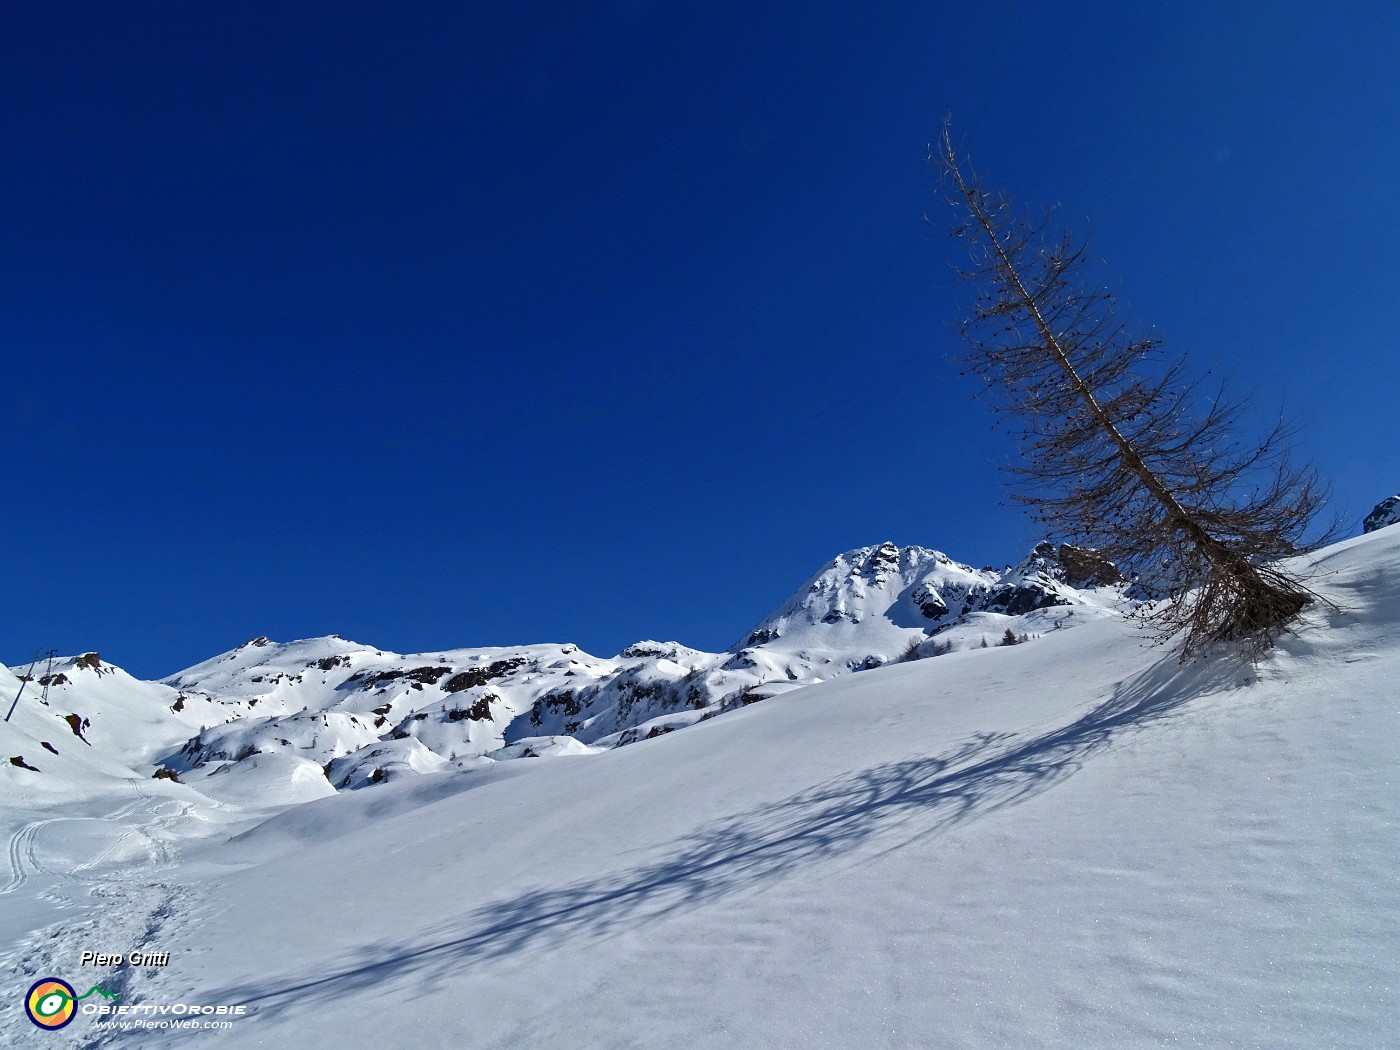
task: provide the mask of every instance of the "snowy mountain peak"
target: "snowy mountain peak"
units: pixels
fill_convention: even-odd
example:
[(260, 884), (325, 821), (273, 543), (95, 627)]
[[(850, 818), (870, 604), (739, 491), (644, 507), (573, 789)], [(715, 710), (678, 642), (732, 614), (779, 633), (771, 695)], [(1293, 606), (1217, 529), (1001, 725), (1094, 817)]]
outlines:
[[(923, 639), (938, 633), (943, 651), (949, 646), (976, 645), (987, 630), (999, 635), (1012, 625), (997, 621), (1062, 607), (1082, 607), (1091, 618), (1106, 615), (1119, 600), (1117, 589), (1124, 580), (1113, 563), (1093, 550), (1041, 542), (1018, 564), (1003, 571), (972, 568), (930, 548), (885, 543), (839, 554), (731, 650), (739, 663), (782, 671), (789, 678), (806, 679), (824, 665), (845, 670), (866, 668), (921, 652)], [(1016, 624), (1016, 634), (1059, 626), (1066, 617), (1045, 615), (1045, 623)]]
[(1400, 495), (1396, 495), (1382, 501), (1368, 514), (1363, 523), (1363, 533), (1369, 533), (1396, 523), (1400, 523)]
[(1094, 551), (1065, 544), (1059, 546), (1043, 541), (1035, 546), (1023, 561), (1000, 575), (980, 607), (1013, 616), (1049, 607), (1075, 604), (1082, 599), (1078, 591), (1113, 587), (1123, 583), (1124, 579), (1113, 562)]
[(331, 659), (345, 661), (354, 654), (380, 654), (375, 648), (346, 640), (336, 634), (282, 643), (260, 636), (245, 642), (233, 649), (164, 679), (164, 683), (178, 688), (193, 685), (200, 687), (227, 686), (252, 669), (276, 667), (282, 670), (305, 670)]
[(618, 653), (617, 660), (633, 660), (653, 658), (667, 659), (678, 662), (684, 659), (696, 657), (702, 655), (699, 651), (683, 645), (677, 641), (659, 642), (648, 640), (642, 640), (629, 645)]
[(912, 592), (935, 575), (966, 575), (968, 582), (983, 582), (975, 570), (952, 561), (939, 551), (916, 546), (899, 547), (890, 541), (878, 545), (856, 549), (836, 556), (787, 601), (750, 631), (743, 641), (730, 648), (734, 652), (821, 624), (829, 627), (850, 626), (882, 621), (897, 629), (923, 628), (929, 625), (925, 609), (938, 610), (931, 588), (924, 588), (916, 602)]

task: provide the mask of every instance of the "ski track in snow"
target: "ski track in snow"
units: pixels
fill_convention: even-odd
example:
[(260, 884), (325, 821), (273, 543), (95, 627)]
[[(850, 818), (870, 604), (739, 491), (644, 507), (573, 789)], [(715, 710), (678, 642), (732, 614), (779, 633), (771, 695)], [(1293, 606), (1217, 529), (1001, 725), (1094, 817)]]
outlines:
[[(10, 894), (24, 887), (34, 875), (50, 875), (65, 879), (79, 878), (78, 872), (86, 872), (98, 867), (134, 837), (139, 835), (146, 838), (152, 863), (158, 866), (168, 865), (172, 860), (169, 848), (156, 833), (165, 831), (195, 808), (193, 803), (153, 797), (137, 780), (132, 780), (136, 798), (101, 816), (52, 817), (28, 823), (11, 835), (8, 844), (9, 880), (0, 890), (0, 895)], [(152, 818), (149, 822), (133, 824), (114, 841), (92, 857), (63, 871), (54, 869), (39, 860), (36, 843), (40, 830), (63, 824), (98, 821), (115, 824), (125, 824), (143, 808), (149, 810)]]
[[(21, 991), (42, 976), (60, 976), (72, 982), (91, 980), (124, 999), (148, 971), (77, 969), (75, 955), (82, 950), (128, 953), (139, 950), (157, 950), (156, 937), (174, 912), (182, 890), (162, 880), (162, 874), (178, 864), (181, 852), (170, 845), (180, 823), (195, 814), (197, 803), (153, 795), (139, 779), (129, 782), (135, 796), (105, 813), (54, 817), (28, 822), (10, 836), (7, 850), (10, 875), (0, 894), (17, 900), (27, 888), (35, 897), (76, 916), (38, 929), (8, 950), (0, 951), (0, 968)], [(122, 826), (120, 833), (90, 857), (65, 867), (46, 855), (41, 840), (45, 832), (60, 832), (63, 825), (95, 824)], [(32, 1047), (34, 1031), (20, 1013), (21, 1027), (0, 1027), (0, 1047)], [(44, 1046), (59, 1048), (99, 1045), (103, 1037), (88, 1034), (84, 1042), (75, 1031), (44, 1035)], [(144, 858), (129, 858), (126, 853), (136, 839), (143, 840)], [(210, 799), (206, 808), (226, 810), (228, 806)]]
[(31, 872), (37, 873), (43, 870), (38, 862), (34, 852), (34, 839), (39, 829), (56, 821), (42, 820), (29, 823), (11, 836), (8, 847), (8, 858), (11, 870), (10, 881), (0, 890), (0, 894), (9, 894), (21, 888), (29, 881)]

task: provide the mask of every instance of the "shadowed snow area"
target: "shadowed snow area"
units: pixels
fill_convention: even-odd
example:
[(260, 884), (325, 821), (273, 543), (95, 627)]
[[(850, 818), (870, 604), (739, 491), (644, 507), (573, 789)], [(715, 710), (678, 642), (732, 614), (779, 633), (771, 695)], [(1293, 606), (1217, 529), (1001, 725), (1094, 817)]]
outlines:
[[(96, 1046), (505, 1047), (1383, 1047), (1400, 1027), (1400, 850), (1394, 758), (1400, 739), (1400, 529), (1338, 544), (1309, 560), (1309, 583), (1327, 598), (1256, 667), (1223, 654), (1183, 666), (1119, 618), (1103, 618), (1014, 647), (964, 650), (811, 685), (627, 748), (448, 769), (261, 812), (228, 794), (216, 809), (179, 784), (130, 805), (139, 846), (12, 819), (10, 897), (28, 909), (17, 947), (1, 958), (17, 994), (41, 975), (111, 982), (126, 1003), (228, 1003), (249, 1009), (228, 1031), (100, 1031), (84, 1016), (62, 1032), (38, 1037), (17, 1011), (4, 1020), (4, 1045)], [(166, 968), (78, 970), (79, 951), (168, 950)], [(265, 755), (287, 783), (286, 804), (301, 773), (290, 757)], [(83, 850), (122, 856), (121, 866), (77, 869)]]

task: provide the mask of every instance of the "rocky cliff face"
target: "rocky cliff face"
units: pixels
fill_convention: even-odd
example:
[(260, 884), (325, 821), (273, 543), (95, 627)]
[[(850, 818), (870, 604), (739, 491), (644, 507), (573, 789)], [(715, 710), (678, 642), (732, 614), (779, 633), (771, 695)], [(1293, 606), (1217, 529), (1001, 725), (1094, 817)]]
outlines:
[(1369, 533), (1396, 523), (1400, 521), (1400, 495), (1387, 498), (1379, 503), (1363, 521), (1363, 533)]

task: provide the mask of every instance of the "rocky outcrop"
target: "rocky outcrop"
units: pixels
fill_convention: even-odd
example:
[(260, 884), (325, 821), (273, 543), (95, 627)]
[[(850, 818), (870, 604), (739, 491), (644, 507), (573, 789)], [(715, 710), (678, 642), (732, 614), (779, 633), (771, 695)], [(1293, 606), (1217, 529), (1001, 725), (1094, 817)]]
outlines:
[(1056, 557), (1063, 571), (1061, 578), (1064, 582), (1077, 589), (1092, 587), (1114, 586), (1125, 582), (1125, 578), (1114, 563), (1095, 550), (1061, 543), (1056, 550)]
[(1363, 533), (1369, 533), (1400, 522), (1400, 495), (1387, 498), (1380, 502), (1363, 521)]

